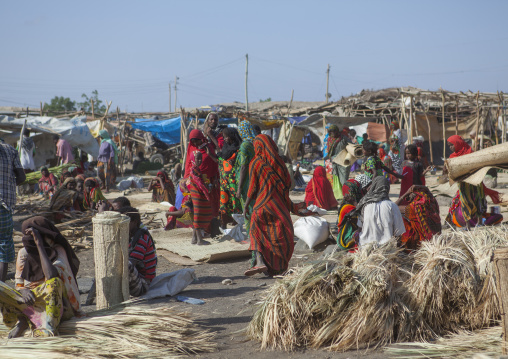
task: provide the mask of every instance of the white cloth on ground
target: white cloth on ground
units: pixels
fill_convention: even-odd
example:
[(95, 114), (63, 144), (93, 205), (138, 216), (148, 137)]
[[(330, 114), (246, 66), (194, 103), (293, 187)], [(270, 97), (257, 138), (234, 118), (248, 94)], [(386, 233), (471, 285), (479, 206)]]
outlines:
[(385, 200), (383, 201), (369, 204), (365, 206), (363, 218), (364, 218), (364, 223), (359, 222), (359, 225), (362, 229), (359, 241), (361, 246), (369, 243), (376, 242), (379, 244), (383, 244), (389, 241), (392, 237), (401, 235), (406, 232), (402, 216), (398, 207), (395, 203), (389, 200)]

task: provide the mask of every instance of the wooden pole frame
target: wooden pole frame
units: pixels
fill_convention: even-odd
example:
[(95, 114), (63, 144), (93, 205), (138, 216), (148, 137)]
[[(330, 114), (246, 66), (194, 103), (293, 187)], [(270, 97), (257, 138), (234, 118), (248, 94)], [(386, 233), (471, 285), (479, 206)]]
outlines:
[(442, 120), (443, 140), (443, 160), (446, 160), (446, 140), (447, 142), (446, 135), (445, 116), (445, 95), (443, 91), (441, 91), (442, 101)]

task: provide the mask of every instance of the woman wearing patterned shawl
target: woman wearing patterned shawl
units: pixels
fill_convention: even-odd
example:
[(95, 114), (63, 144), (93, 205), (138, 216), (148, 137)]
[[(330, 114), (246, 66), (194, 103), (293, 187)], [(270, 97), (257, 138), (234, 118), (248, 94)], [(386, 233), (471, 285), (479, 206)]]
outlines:
[(159, 171), (154, 179), (152, 179), (148, 188), (148, 191), (152, 191), (152, 202), (158, 202), (156, 203), (167, 202), (174, 204), (175, 202), (175, 189), (173, 183), (169, 178), (167, 174), (163, 171)]
[(206, 174), (202, 173), (201, 167), (202, 163), (202, 153), (199, 151), (194, 151), (191, 155), (191, 163), (192, 167), (189, 176), (190, 180), (189, 184), (189, 188), (191, 195), (194, 213), (193, 228), (193, 236), (190, 244), (204, 245), (211, 243), (202, 239), (201, 229), (209, 233), (210, 233), (211, 222), (214, 217), (211, 204), (211, 197), (210, 188), (211, 184)]
[(238, 181), (236, 167), (236, 163), (238, 156), (238, 152), (241, 146), (242, 140), (238, 132), (235, 128), (227, 127), (222, 132), (224, 143), (222, 148), (217, 154), (219, 166), (220, 180), (220, 209), (222, 228), (226, 228), (228, 223), (234, 224), (235, 222), (232, 217), (233, 214), (242, 214), (241, 199), (236, 197), (238, 186)]
[(279, 155), (277, 147), (273, 140), (267, 135), (261, 134), (256, 137), (254, 141), (255, 156), (250, 165), (249, 175), (250, 181), (245, 209), (249, 206), (251, 202), (255, 201), (251, 218), (249, 235), (250, 239), (250, 249), (253, 253), (253, 260), (252, 267), (246, 271), (245, 275), (249, 276), (259, 273), (266, 273), (273, 275), (286, 271), (294, 249), (294, 230), (291, 218), (290, 212), (303, 217), (312, 213), (305, 209), (305, 202), (296, 205), (289, 199), (289, 189), (291, 185), (291, 180), (284, 162)]
[(361, 199), (364, 193), (362, 189), (362, 184), (354, 179), (350, 179), (343, 185), (342, 190), (344, 198), (339, 208), (337, 226), (338, 226), (337, 245), (344, 250), (350, 250), (357, 246), (358, 235), (359, 233), (357, 223), (357, 216), (347, 216), (355, 209), (357, 204)]
[(54, 213), (54, 219), (55, 223), (60, 223), (65, 215), (61, 212), (79, 211), (83, 211), (79, 202), (79, 194), (77, 190), (76, 191), (77, 183), (73, 176), (65, 179), (60, 189), (57, 190), (55, 194), (52, 198), (50, 202), (50, 210), (58, 212), (60, 213)]
[[(253, 126), (249, 121), (245, 120), (240, 122), (238, 129), (240, 136), (242, 139), (242, 143), (238, 152), (235, 164), (236, 177), (238, 181), (238, 186), (236, 194), (236, 197), (241, 199), (242, 210), (245, 210), (245, 205), (247, 198), (247, 194), (249, 186), (249, 166), (255, 154), (253, 142), (257, 134)], [(253, 203), (251, 203), (245, 212), (245, 228), (248, 236), (249, 233), (251, 215), (253, 208)]]
[[(495, 225), (501, 223), (504, 217), (500, 214), (495, 214), (487, 213), (487, 204), (486, 195), (490, 196), (492, 201), (496, 204), (501, 203), (500, 193), (486, 187), (483, 183), (477, 186), (459, 181), (458, 184), (459, 189), (453, 200), (445, 221), (458, 227), (474, 227), (478, 225)], [(447, 139), (448, 144), (453, 152), (449, 158), (453, 158), (473, 153), (471, 148), (459, 135), (454, 135)]]
[(326, 168), (328, 174), (332, 176), (332, 182), (331, 180), (335, 198), (340, 200), (342, 197), (342, 192), (341, 187), (348, 179), (351, 166), (345, 167), (332, 162), (335, 156), (337, 156), (341, 151), (345, 149), (348, 143), (347, 140), (347, 136), (342, 135), (337, 125), (331, 125), (328, 129), (327, 149)]
[(102, 193), (99, 184), (98, 180), (94, 178), (87, 178), (84, 183), (84, 197), (83, 206), (85, 210), (92, 209), (96, 209), (97, 205), (101, 201), (106, 201), (106, 199)]
[(217, 218), (219, 215), (219, 198), (220, 194), (219, 177), (219, 173), (217, 161), (214, 148), (206, 139), (202, 132), (197, 129), (195, 129), (190, 132), (186, 158), (184, 178), (188, 178), (194, 166), (192, 163), (193, 154), (197, 151), (201, 153), (201, 163), (199, 169), (202, 175), (206, 177), (210, 184), (210, 201), (213, 218)]
[(44, 166), (45, 167), (42, 167), (40, 171), (42, 176), (39, 180), (38, 185), (39, 183), (39, 189), (40, 193), (51, 198), (56, 191), (57, 190), (58, 182), (57, 178), (53, 174), (49, 172), (48, 168)]
[[(439, 212), (439, 204), (426, 186), (413, 186), (400, 198), (396, 202), (402, 214), (406, 231), (402, 236), (400, 240), (400, 245), (408, 250), (415, 250), (419, 248), (422, 240), (430, 240), (436, 234), (440, 233), (442, 228)], [(409, 203), (405, 206), (400, 206), (404, 198)]]
[(10, 329), (9, 338), (20, 337), (30, 328), (34, 337), (46, 337), (58, 335), (58, 328), (62, 320), (67, 320), (77, 315), (81, 315), (79, 300), (79, 291), (76, 278), (80, 263), (72, 248), (56, 227), (46, 218), (38, 216), (24, 221), (22, 225), (23, 238), (22, 239), (23, 247), (19, 250), (16, 265), (15, 284), (17, 288), (13, 289), (0, 281), (0, 306), (4, 323)]

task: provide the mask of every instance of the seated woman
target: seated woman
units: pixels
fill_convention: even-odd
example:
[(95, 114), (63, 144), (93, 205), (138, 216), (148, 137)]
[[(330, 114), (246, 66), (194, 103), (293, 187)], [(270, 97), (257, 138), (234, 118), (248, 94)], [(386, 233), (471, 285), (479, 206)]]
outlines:
[(394, 237), (400, 236), (406, 232), (401, 213), (397, 205), (389, 199), (390, 184), (386, 178), (382, 176), (378, 176), (373, 179), (371, 186), (368, 191), (358, 204), (354, 214), (358, 215), (358, 225), (361, 229), (359, 240), (359, 245), (362, 246), (371, 243), (383, 244), (388, 242)]
[(305, 202), (307, 206), (314, 205), (320, 208), (328, 210), (335, 209), (337, 208), (338, 204), (337, 200), (335, 199), (332, 187), (326, 175), (326, 169), (322, 166), (317, 166), (314, 171), (313, 178), (309, 182), (306, 187), (305, 192)]
[[(442, 230), (441, 221), (439, 213), (439, 205), (436, 200), (427, 187), (423, 186), (412, 186), (408, 191), (395, 202), (399, 207), (402, 214), (406, 231), (402, 236), (400, 240), (400, 245), (408, 250), (415, 250), (419, 248), (422, 240), (430, 240), (435, 234), (439, 234)], [(407, 201), (407, 205), (403, 206), (401, 204), (403, 200)]]
[(97, 206), (100, 201), (106, 201), (106, 199), (102, 193), (100, 187), (98, 180), (94, 178), (87, 178), (84, 183), (85, 187), (84, 194), (84, 200), (83, 205), (86, 210), (92, 209), (93, 210), (97, 209)]
[(152, 191), (152, 202), (158, 202), (156, 203), (167, 202), (174, 204), (175, 202), (175, 189), (173, 183), (164, 171), (159, 171), (154, 179), (149, 183), (148, 191)]
[(75, 179), (71, 177), (65, 179), (63, 183), (61, 188), (57, 190), (55, 194), (52, 198), (50, 202), (50, 207), (49, 207), (51, 211), (58, 211), (61, 213), (55, 213), (54, 218), (56, 223), (60, 223), (65, 216), (62, 212), (82, 211), (81, 204), (79, 200), (79, 193), (76, 188), (77, 188), (77, 183)]
[(354, 248), (357, 246), (358, 234), (359, 234), (357, 222), (357, 216), (350, 216), (349, 214), (356, 209), (356, 205), (361, 199), (363, 195), (362, 187), (361, 183), (354, 179), (350, 179), (342, 186), (343, 198), (342, 202), (339, 208), (337, 225), (338, 229), (337, 244), (342, 250), (349, 250)]
[(72, 178), (72, 174), (69, 170), (65, 169), (64, 169), (61, 175), (60, 180), (60, 182), (63, 186), (64, 181), (68, 178)]
[(129, 291), (131, 296), (138, 297), (146, 293), (152, 280), (156, 277), (157, 257), (155, 245), (152, 237), (150, 233), (142, 223), (138, 209), (130, 207), (122, 207), (117, 211), (130, 217), (129, 230), (129, 262), (128, 266), (129, 272)]
[(167, 223), (164, 230), (169, 230), (177, 228), (192, 228), (193, 224), (193, 215), (194, 217), (192, 199), (189, 194), (189, 191), (185, 183), (187, 181), (181, 181), (180, 184), (184, 198), (183, 197), (181, 208), (177, 209), (175, 206), (171, 206), (166, 214)]
[(40, 171), (42, 176), (38, 183), (39, 185), (39, 192), (46, 197), (47, 197), (51, 198), (56, 191), (57, 190), (58, 182), (57, 178), (53, 174), (49, 172), (48, 168), (44, 166), (45, 167), (42, 167)]
[(23, 246), (18, 253), (15, 278), (16, 289), (12, 289), (4, 283), (0, 281), (0, 303), (4, 324), (10, 329), (9, 338), (21, 337), (27, 329), (31, 329), (33, 336), (42, 337), (58, 335), (58, 326), (62, 320), (67, 320), (77, 315), (81, 315), (79, 300), (79, 291), (76, 278), (80, 262), (69, 243), (52, 223), (44, 217), (37, 216), (27, 220), (22, 224), (22, 231), (24, 235), (22, 239)]
[[(476, 186), (460, 181), (457, 182), (459, 189), (453, 200), (445, 221), (457, 227), (464, 227), (468, 228), (480, 225), (495, 225), (501, 223), (504, 217), (501, 214), (487, 213), (487, 204), (486, 195), (490, 196), (493, 202), (497, 204), (501, 202), (500, 193), (486, 187), (483, 183)], [(449, 158), (454, 158), (472, 153), (471, 147), (457, 134), (448, 138), (448, 144), (453, 152)]]

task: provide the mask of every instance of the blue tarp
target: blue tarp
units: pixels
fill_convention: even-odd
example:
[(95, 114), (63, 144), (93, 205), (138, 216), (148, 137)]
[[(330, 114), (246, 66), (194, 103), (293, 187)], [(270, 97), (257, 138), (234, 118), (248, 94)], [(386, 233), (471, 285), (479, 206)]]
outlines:
[(176, 144), (180, 143), (181, 118), (179, 117), (163, 120), (157, 120), (135, 119), (136, 122), (131, 124), (132, 128), (152, 133), (153, 135), (169, 145)]
[[(167, 144), (171, 145), (180, 143), (181, 117), (174, 118), (162, 120), (146, 119), (135, 119), (135, 123), (131, 123), (132, 128), (139, 129), (143, 131), (150, 132), (156, 137)], [(220, 124), (228, 124), (237, 122), (237, 118), (220, 118)], [(200, 122), (203, 123), (205, 119), (199, 119)]]

